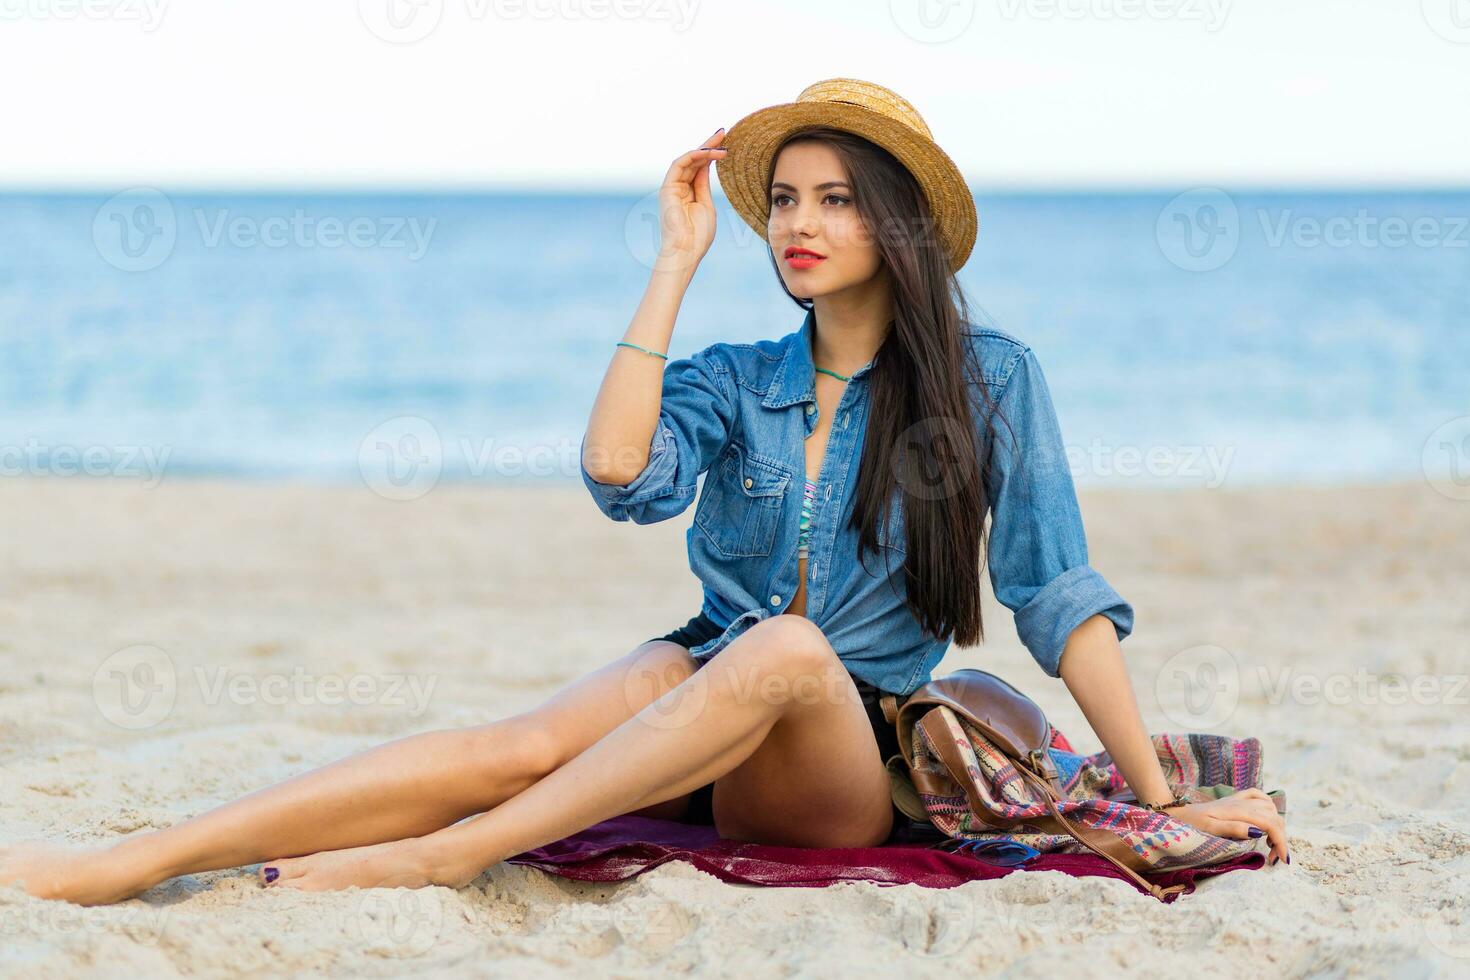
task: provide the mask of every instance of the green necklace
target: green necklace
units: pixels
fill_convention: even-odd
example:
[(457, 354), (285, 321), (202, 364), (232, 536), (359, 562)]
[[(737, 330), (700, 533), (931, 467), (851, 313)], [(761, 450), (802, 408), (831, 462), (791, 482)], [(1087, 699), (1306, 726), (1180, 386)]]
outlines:
[(851, 378), (823, 368), (817, 367), (814, 370), (827, 374), (845, 382), (849, 382)]

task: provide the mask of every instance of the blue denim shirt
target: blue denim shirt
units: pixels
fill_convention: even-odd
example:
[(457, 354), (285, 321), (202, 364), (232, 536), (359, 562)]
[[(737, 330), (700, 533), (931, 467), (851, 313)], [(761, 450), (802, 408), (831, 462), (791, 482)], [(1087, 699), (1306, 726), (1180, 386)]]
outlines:
[[(695, 502), (698, 477), (708, 471), (686, 539), (690, 568), (703, 584), (703, 613), (724, 629), (719, 636), (690, 650), (698, 660), (714, 656), (755, 623), (785, 610), (798, 589), (797, 541), (806, 472), (804, 442), (818, 422), (811, 341), (815, 317), (809, 311), (800, 329), (780, 339), (746, 344), (719, 343), (665, 365), (660, 414), (645, 469), (626, 486), (598, 483), (582, 467), (583, 480), (602, 511), (613, 520), (648, 524), (673, 518)], [(966, 325), (985, 380), (1009, 426), (999, 423), (987, 561), (996, 599), (1013, 611), (1018, 637), (1048, 676), (1057, 676), (1066, 639), (1080, 623), (1099, 612), (1112, 621), (1120, 640), (1132, 632), (1133, 609), (1088, 562), (1087, 546), (1066, 453), (1046, 381), (1032, 348), (1003, 331)], [(906, 695), (928, 680), (952, 641), (925, 632), (904, 601), (903, 554), (907, 546), (901, 508), (896, 505), (879, 543), (885, 562), (858, 561), (857, 529), (849, 529), (866, 426), (870, 362), (851, 376), (836, 408), (813, 508), (805, 615), (820, 628), (850, 673), (881, 689)]]

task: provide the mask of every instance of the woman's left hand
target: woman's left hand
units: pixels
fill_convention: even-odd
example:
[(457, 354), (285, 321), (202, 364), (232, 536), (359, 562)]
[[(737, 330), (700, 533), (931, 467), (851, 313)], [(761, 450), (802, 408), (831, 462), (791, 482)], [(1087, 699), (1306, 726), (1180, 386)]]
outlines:
[(1284, 817), (1277, 811), (1274, 801), (1262, 790), (1252, 788), (1219, 799), (1167, 809), (1166, 813), (1177, 820), (1219, 837), (1238, 839), (1265, 836), (1270, 846), (1269, 865), (1281, 860), (1289, 863), (1290, 859)]

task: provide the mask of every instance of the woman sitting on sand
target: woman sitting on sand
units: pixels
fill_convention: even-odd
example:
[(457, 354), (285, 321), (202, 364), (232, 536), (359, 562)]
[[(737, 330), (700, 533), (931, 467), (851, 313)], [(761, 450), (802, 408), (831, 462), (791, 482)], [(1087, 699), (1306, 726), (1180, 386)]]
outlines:
[[(684, 627), (646, 642), (527, 713), (471, 728), (406, 737), (275, 785), (170, 828), (87, 851), (32, 845), (0, 850), (0, 883), (20, 883), (33, 895), (90, 904), (119, 901), (177, 875), (258, 863), (265, 886), (314, 890), (387, 884), (465, 886), (493, 864), (624, 813), (710, 821), (724, 838), (809, 847), (866, 847), (886, 841), (897, 818), (884, 761), (896, 748), (875, 702), (883, 690), (906, 695), (928, 679), (951, 642), (980, 642), (982, 553), (998, 600), (1014, 611), (1018, 635), (1047, 675), (1060, 676), (1139, 800), (1219, 837), (1269, 836), (1272, 863), (1288, 856), (1284, 823), (1266, 794), (1254, 789), (1202, 804), (1173, 799), (1136, 706), (1118, 642), (1132, 630), (1133, 610), (1091, 566), (1058, 424), (1035, 352), (1001, 330), (971, 328), (955, 275), (970, 253), (976, 230), (974, 203), (961, 175), (908, 102), (873, 84), (838, 78), (811, 85), (796, 102), (759, 110), (673, 162), (660, 189), (662, 247), (644, 297), (607, 370), (582, 446), (583, 479), (608, 517), (644, 524), (677, 516), (694, 502), (699, 474), (707, 473), (688, 537), (691, 567), (704, 584), (705, 608)], [(807, 313), (801, 329), (775, 341), (715, 345), (664, 366), (679, 304), (716, 231), (708, 168), (715, 159), (730, 203), (766, 240), (783, 288)]]

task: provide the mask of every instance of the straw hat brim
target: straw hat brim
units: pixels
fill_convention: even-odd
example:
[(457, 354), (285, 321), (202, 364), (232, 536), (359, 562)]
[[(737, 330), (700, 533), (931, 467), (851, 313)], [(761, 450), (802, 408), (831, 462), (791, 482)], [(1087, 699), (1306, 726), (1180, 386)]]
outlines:
[(729, 151), (715, 162), (719, 183), (735, 211), (766, 241), (770, 206), (767, 193), (775, 152), (785, 139), (804, 129), (822, 126), (854, 133), (888, 150), (913, 174), (926, 197), (942, 243), (956, 272), (965, 264), (972, 250), (979, 229), (974, 198), (955, 162), (931, 139), (900, 121), (859, 105), (826, 101), (807, 101), (781, 104), (760, 109), (740, 119), (728, 131), (721, 145)]

